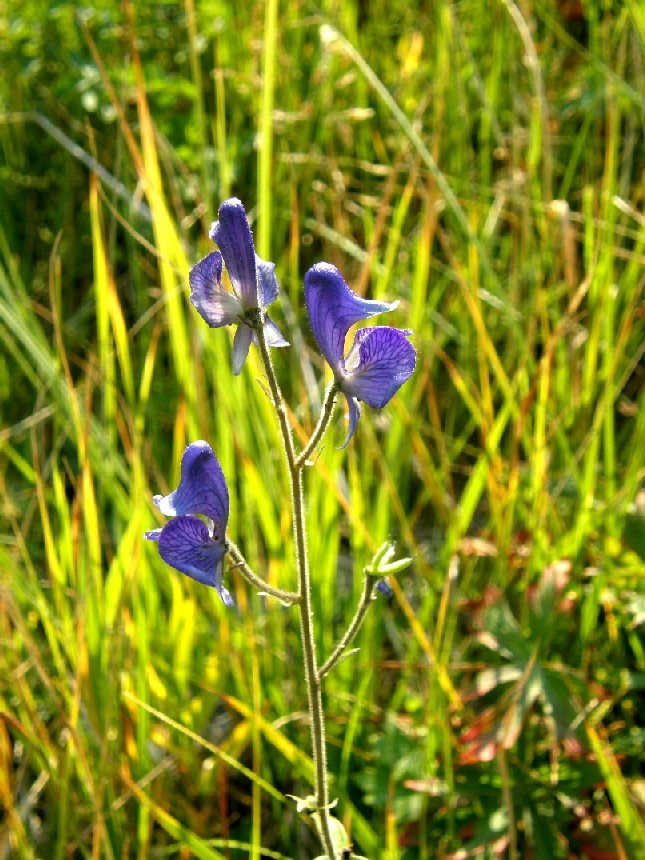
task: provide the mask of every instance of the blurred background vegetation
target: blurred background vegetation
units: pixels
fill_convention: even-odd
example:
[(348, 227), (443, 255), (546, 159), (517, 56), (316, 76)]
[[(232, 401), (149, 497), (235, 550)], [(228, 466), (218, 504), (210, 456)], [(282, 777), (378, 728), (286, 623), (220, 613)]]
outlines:
[(298, 438), (306, 438), (318, 415), (324, 372), (304, 315), (301, 280), (308, 265), (323, 259), (338, 265), (358, 293), (401, 301), (390, 323), (412, 328), (419, 359), (417, 373), (381, 415), (367, 410), (347, 451), (336, 450), (344, 431), (341, 411), (308, 478), (311, 556), (321, 657), (329, 653), (354, 610), (363, 568), (380, 542), (393, 538), (415, 564), (373, 608), (354, 654), (325, 683), (332, 792), (357, 852), (376, 858), (640, 858), (645, 850), (643, 751), (645, 744), (645, 408), (645, 216), (645, 12), (638, 0), (510, 0), (425, 3), (186, 0), (182, 3), (4, 0), (0, 34), (0, 857), (94, 857), (307, 858), (317, 854), (315, 834), (286, 794), (307, 794), (311, 776), (305, 694), (298, 674), (299, 646), (293, 611), (251, 593), (232, 569), (226, 578), (240, 611), (225, 611), (216, 595), (166, 568), (141, 534), (160, 522), (150, 498), (175, 486), (182, 449), (202, 437), (217, 450), (232, 490), (230, 532), (256, 570), (284, 589), (295, 585), (279, 436), (254, 356), (239, 379), (231, 377), (229, 332), (208, 330), (187, 303), (187, 269), (212, 247), (206, 235), (221, 200), (235, 194), (247, 205), (260, 255), (276, 261), (282, 293), (275, 319), (294, 346), (275, 358)]

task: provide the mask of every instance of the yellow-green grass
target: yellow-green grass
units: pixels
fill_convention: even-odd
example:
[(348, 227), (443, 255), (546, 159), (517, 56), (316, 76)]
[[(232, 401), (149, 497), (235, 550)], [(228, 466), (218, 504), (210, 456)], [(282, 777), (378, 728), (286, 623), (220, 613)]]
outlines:
[[(564, 857), (597, 847), (634, 859), (643, 846), (643, 648), (644, 316), (645, 20), (638, 4), (483, 3), (342, 4), (198, 2), (163, 7), (105, 2), (81, 17), (71, 5), (9, 4), (3, 54), (0, 209), (0, 477), (3, 503), (0, 554), (0, 857), (314, 857), (318, 851), (312, 826), (287, 795), (308, 793), (313, 773), (294, 611), (251, 592), (233, 568), (225, 575), (238, 609), (225, 611), (214, 594), (165, 567), (142, 532), (161, 523), (150, 496), (176, 486), (181, 451), (192, 439), (207, 438), (220, 458), (231, 489), (230, 534), (256, 570), (280, 588), (296, 588), (286, 479), (275, 418), (255, 353), (239, 378), (230, 371), (230, 332), (208, 330), (187, 301), (188, 268), (212, 247), (206, 235), (220, 201), (233, 194), (245, 201), (260, 254), (276, 261), (282, 295), (273, 315), (293, 345), (274, 354), (297, 439), (304, 442), (316, 419), (326, 376), (303, 313), (302, 280), (308, 266), (322, 258), (339, 266), (355, 289), (371, 297), (401, 300), (386, 322), (413, 330), (418, 370), (381, 415), (365, 408), (356, 436), (344, 452), (342, 408), (307, 474), (310, 555), (320, 656), (329, 655), (361, 595), (361, 570), (384, 539), (394, 539), (415, 565), (394, 583), (395, 600), (375, 602), (354, 653), (325, 681), (332, 796), (358, 852), (373, 858), (447, 857), (503, 842), (507, 857)], [(63, 135), (51, 139), (26, 111), (43, 114)], [(557, 562), (568, 578), (561, 594), (548, 583)], [(88, 162), (104, 165), (121, 185), (86, 170)]]

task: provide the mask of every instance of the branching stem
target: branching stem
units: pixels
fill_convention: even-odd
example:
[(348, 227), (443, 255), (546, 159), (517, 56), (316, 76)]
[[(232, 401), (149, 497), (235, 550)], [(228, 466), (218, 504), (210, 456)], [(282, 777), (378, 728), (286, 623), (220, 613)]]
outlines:
[(332, 416), (337, 394), (339, 390), (338, 383), (334, 380), (328, 388), (326, 392), (319, 420), (308, 443), (297, 458), (296, 465), (299, 468), (306, 464), (325, 432)]
[(299, 593), (291, 592), (276, 588), (270, 585), (264, 580), (252, 571), (238, 547), (228, 538), (228, 552), (243, 578), (261, 592), (278, 599), (284, 603), (293, 604), (299, 604), (301, 600)]
[(377, 583), (377, 578), (365, 574), (363, 592), (354, 616), (346, 632), (341, 639), (330, 656), (320, 668), (318, 675), (320, 682), (325, 677), (341, 658), (343, 654), (354, 639), (361, 627), (373, 598), (374, 591)]
[[(325, 852), (329, 860), (337, 860), (333, 845), (329, 815), (329, 798), (326, 761), (325, 723), (321, 691), (321, 680), (317, 663), (312, 610), (302, 473), (306, 458), (303, 454), (313, 449), (321, 437), (329, 420), (333, 406), (333, 398), (328, 393), (323, 414), (327, 413), (326, 422), (320, 431), (321, 420), (310, 441), (300, 456), (296, 457), (292, 433), (283, 396), (276, 377), (264, 332), (262, 314), (258, 312), (257, 319), (253, 320), (261, 356), (279, 423), (287, 462), (293, 509), (293, 523), (299, 591), (298, 605), (300, 617), (301, 638), (305, 667), (305, 677), (308, 694), (310, 724), (315, 775), (315, 795), (321, 838)], [(332, 403), (327, 406), (328, 399)]]

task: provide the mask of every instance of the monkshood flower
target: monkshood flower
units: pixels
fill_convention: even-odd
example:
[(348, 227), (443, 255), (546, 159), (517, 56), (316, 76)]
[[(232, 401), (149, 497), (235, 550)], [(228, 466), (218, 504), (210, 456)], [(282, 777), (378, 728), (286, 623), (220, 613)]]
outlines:
[[(250, 226), (242, 203), (234, 197), (221, 204), (218, 214), (220, 219), (211, 226), (209, 236), (221, 249), (212, 252), (194, 266), (189, 273), (191, 292), (190, 300), (206, 323), (213, 328), (237, 324), (232, 353), (233, 372), (236, 376), (242, 371), (252, 341), (258, 343), (254, 328), (260, 312), (267, 345), (276, 347), (289, 345), (275, 325), (266, 314), (265, 309), (275, 301), (278, 295), (278, 286), (273, 263), (262, 260), (256, 255)], [(222, 285), (222, 270), (224, 262), (233, 288), (232, 294)]]
[[(187, 447), (182, 457), (180, 479), (177, 489), (166, 496), (157, 495), (153, 497), (154, 504), (164, 515), (173, 517), (164, 527), (146, 532), (145, 539), (156, 541), (161, 558), (172, 567), (199, 582), (215, 588), (225, 606), (232, 606), (234, 602), (230, 594), (222, 584), (223, 562), (227, 547), (225, 535), (229, 512), (229, 497), (227, 484), (219, 462), (211, 447), (204, 441), (196, 441)], [(197, 514), (204, 516), (206, 521), (199, 518)]]
[(327, 263), (318, 263), (305, 274), (305, 301), (314, 336), (322, 353), (332, 369), (338, 387), (346, 397), (349, 410), (349, 429), (342, 448), (346, 446), (354, 433), (360, 413), (360, 400), (377, 409), (384, 407), (413, 372), (416, 364), (416, 351), (407, 339), (411, 331), (382, 326), (360, 329), (349, 352), (345, 358), (345, 341), (348, 330), (354, 324), (380, 313), (393, 310), (399, 302), (389, 303), (363, 299), (351, 290), (336, 267)]

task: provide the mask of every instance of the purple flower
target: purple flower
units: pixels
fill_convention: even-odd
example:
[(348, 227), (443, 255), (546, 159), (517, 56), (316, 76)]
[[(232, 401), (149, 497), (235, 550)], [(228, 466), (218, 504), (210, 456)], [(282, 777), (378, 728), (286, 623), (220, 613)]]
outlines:
[[(225, 605), (232, 606), (234, 602), (230, 594), (222, 584), (223, 560), (227, 550), (225, 535), (229, 512), (229, 496), (225, 477), (216, 456), (210, 446), (205, 441), (196, 441), (187, 447), (182, 457), (180, 481), (176, 490), (166, 496), (153, 496), (154, 503), (163, 514), (173, 517), (164, 527), (146, 532), (144, 538), (157, 542), (160, 556), (169, 565), (199, 582), (214, 587)], [(196, 514), (204, 515), (206, 522), (199, 518)]]
[(394, 591), (387, 579), (383, 578), (378, 581), (376, 585), (376, 590), (382, 594), (388, 599), (394, 597)]
[(416, 352), (407, 339), (410, 331), (385, 326), (360, 329), (348, 354), (344, 356), (346, 335), (351, 325), (380, 313), (393, 310), (399, 302), (389, 303), (363, 299), (352, 292), (337, 268), (327, 263), (318, 263), (305, 274), (305, 300), (314, 336), (322, 353), (332, 369), (337, 385), (346, 397), (349, 409), (349, 429), (342, 447), (346, 446), (353, 435), (360, 413), (359, 400), (376, 409), (384, 407), (413, 372), (416, 364)]
[[(260, 310), (262, 317), (265, 337), (269, 346), (289, 346), (278, 329), (265, 313), (265, 309), (277, 299), (278, 291), (274, 264), (261, 259), (256, 255), (250, 226), (242, 203), (234, 197), (221, 204), (219, 211), (219, 221), (213, 223), (208, 235), (219, 247), (221, 251), (213, 251), (193, 267), (188, 275), (191, 288), (190, 300), (207, 324), (213, 328), (234, 324), (238, 325), (233, 344), (232, 358), (234, 375), (238, 375), (243, 367), (252, 341), (258, 342), (253, 326)], [(222, 284), (222, 266), (224, 262), (233, 288), (232, 294)]]

